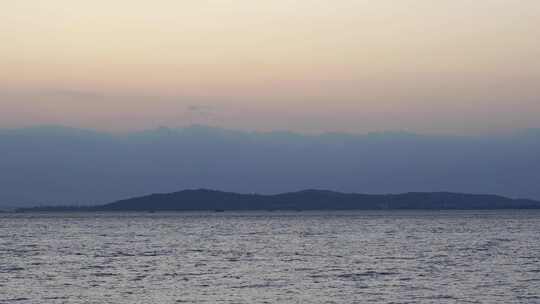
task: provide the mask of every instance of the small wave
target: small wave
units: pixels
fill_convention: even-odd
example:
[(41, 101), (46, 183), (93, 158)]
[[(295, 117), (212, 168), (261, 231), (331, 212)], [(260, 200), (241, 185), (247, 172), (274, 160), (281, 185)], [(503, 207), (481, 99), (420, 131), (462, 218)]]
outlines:
[(387, 257), (376, 257), (377, 260), (414, 260), (417, 258), (413, 257), (397, 257), (389, 256)]
[(117, 276), (118, 274), (107, 272), (103, 273), (97, 272), (99, 273), (94, 273), (93, 276), (100, 277), (106, 277), (113, 276)]
[(5, 303), (12, 302), (28, 301), (31, 299), (22, 297), (20, 298), (16, 298), (8, 299), (4, 300), (7, 302)]
[(455, 297), (450, 295), (434, 295), (432, 296), (424, 297), (424, 299), (437, 300), (449, 300), (447, 299), (453, 300), (457, 300), (459, 299)]
[(0, 272), (5, 273), (7, 273), (21, 271), (25, 270), (25, 268), (19, 267), (13, 266), (15, 267), (0, 267)]
[(367, 272), (355, 273), (350, 273), (338, 275), (337, 277), (345, 279), (350, 279), (354, 280), (367, 278), (371, 278), (381, 276), (389, 276), (396, 275), (400, 274), (396, 272), (376, 271), (365, 271)]

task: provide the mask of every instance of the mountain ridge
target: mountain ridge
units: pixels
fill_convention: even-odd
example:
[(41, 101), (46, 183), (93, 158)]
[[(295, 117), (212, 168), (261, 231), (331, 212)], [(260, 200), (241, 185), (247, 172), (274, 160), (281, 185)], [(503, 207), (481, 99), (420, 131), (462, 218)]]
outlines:
[(326, 190), (312, 189), (268, 195), (252, 193), (246, 194), (200, 188), (198, 189), (190, 189), (169, 193), (156, 193), (117, 201), (102, 205), (89, 207), (78, 207), (60, 206), (25, 208), (18, 211), (163, 211), (227, 211), (286, 210), (422, 210), (479, 210), (502, 209), (540, 209), (540, 201), (525, 199), (513, 199), (498, 195), (457, 193), (451, 192), (410, 192), (398, 194), (374, 194), (348, 193)]

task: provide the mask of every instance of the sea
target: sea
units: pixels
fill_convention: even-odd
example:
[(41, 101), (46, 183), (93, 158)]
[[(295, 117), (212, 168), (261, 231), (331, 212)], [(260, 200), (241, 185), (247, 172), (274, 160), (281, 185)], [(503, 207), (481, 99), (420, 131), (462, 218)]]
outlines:
[(540, 211), (506, 210), (502, 211), (356, 211), (322, 212), (254, 212), (118, 213), (0, 213), (0, 303), (285, 303), (540, 303)]

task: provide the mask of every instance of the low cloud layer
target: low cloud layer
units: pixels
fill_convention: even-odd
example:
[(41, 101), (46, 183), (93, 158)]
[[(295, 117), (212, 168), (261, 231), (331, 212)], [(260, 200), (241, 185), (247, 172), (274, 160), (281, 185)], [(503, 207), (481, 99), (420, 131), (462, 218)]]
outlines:
[(168, 192), (191, 188), (208, 188), (249, 193), (273, 193), (313, 188), (365, 193), (395, 193), (413, 191), (446, 191), (499, 194), (514, 197), (540, 199), (540, 191), (536, 182), (540, 179), (540, 130), (529, 130), (505, 136), (483, 136), (469, 137), (447, 136), (426, 136), (404, 133), (375, 133), (367, 135), (329, 134), (309, 136), (286, 132), (254, 133), (197, 126), (181, 129), (164, 128), (120, 135), (114, 135), (85, 130), (58, 127), (0, 130), (0, 145), (2, 152), (0, 159), (0, 205), (7, 206), (50, 204), (97, 204), (134, 196), (157, 192)]

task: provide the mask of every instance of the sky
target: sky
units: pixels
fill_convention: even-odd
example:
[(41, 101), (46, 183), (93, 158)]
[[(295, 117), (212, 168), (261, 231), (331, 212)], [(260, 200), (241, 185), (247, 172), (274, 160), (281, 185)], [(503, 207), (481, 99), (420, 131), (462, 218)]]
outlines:
[(298, 132), (329, 132), (338, 131), (358, 133), (392, 130), (426, 133), (469, 134), (508, 132), (516, 129), (540, 128), (540, 1), (534, 0), (399, 0), (295, 0), (254, 1), (250, 0), (92, 0), (0, 0), (0, 129), (37, 125), (57, 124), (111, 131), (139, 130), (161, 126), (178, 127), (193, 124), (203, 124), (244, 130), (290, 130)]

